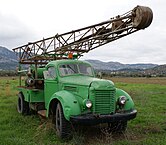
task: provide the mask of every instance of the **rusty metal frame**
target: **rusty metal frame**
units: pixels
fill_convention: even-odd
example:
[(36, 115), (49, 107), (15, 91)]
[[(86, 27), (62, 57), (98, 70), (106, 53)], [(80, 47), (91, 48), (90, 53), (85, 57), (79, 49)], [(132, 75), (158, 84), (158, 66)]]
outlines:
[[(109, 19), (110, 20), (106, 21), (93, 25), (83, 28), (71, 31), (66, 33), (60, 34), (56, 34), (55, 36), (40, 40), (40, 41), (33, 42), (13, 49), (18, 55), (18, 59), (20, 64), (45, 64), (49, 62), (47, 61), (62, 59), (68, 59), (68, 53), (72, 53), (77, 56), (77, 58), (81, 57), (83, 53), (86, 53), (98, 47), (113, 41), (137, 31), (137, 29), (132, 26), (132, 11), (129, 11), (129, 12), (117, 17)], [(113, 30), (112, 25), (119, 21), (124, 22), (119, 26)], [(124, 26), (125, 24), (125, 27), (121, 27)]]

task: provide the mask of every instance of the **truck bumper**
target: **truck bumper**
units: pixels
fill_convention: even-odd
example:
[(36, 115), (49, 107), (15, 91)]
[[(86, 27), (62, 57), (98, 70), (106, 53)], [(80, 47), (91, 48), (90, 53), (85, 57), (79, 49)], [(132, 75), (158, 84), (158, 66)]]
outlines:
[(70, 119), (72, 123), (80, 124), (89, 125), (94, 125), (102, 123), (108, 123), (120, 121), (127, 121), (135, 118), (137, 113), (137, 110), (131, 110), (133, 111), (129, 111), (122, 113), (116, 113), (112, 115), (104, 115), (92, 114), (88, 114), (77, 116), (71, 116)]

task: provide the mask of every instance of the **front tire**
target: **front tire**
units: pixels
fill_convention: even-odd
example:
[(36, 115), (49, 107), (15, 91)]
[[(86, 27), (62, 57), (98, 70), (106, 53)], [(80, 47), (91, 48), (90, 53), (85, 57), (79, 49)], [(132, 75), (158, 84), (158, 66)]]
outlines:
[(22, 114), (23, 115), (28, 115), (30, 111), (29, 104), (29, 103), (24, 100), (24, 97), (22, 93), (20, 91), (18, 94), (18, 98), (17, 109), (18, 113)]
[[(56, 109), (56, 113), (54, 117), (53, 115), (53, 120), (55, 124), (56, 130), (58, 137), (60, 137), (62, 139), (67, 139), (71, 137), (71, 125), (69, 121), (65, 119), (62, 107), (60, 103), (58, 103)], [(54, 118), (55, 116), (55, 120)]]

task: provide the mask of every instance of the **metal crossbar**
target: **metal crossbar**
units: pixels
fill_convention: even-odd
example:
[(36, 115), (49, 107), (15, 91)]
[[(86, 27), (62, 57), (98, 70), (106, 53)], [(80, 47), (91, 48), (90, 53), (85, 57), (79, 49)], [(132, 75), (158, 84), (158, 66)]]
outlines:
[[(152, 20), (152, 13), (150, 9), (146, 7), (145, 7), (138, 6), (131, 11), (130, 11), (122, 15), (119, 15), (108, 20), (103, 22), (86, 27), (61, 34), (56, 34), (55, 36), (40, 40), (35, 42), (31, 42), (27, 44), (13, 49), (16, 53), (18, 55), (18, 59), (20, 64), (45, 64), (52, 60), (64, 59), (68, 59), (68, 54), (72, 53), (75, 58), (79, 59), (83, 54), (88, 52), (98, 47), (106, 44), (116, 40), (137, 31), (141, 29), (143, 29), (149, 26)], [(148, 15), (148, 21), (146, 18)], [(138, 20), (142, 20), (139, 23)], [(145, 18), (142, 16), (146, 16)], [(136, 10), (139, 9), (138, 11)]]

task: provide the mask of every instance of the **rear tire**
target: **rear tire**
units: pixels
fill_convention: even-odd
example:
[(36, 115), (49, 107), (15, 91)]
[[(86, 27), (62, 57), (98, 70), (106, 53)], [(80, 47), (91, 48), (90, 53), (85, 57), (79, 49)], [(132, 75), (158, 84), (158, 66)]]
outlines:
[(70, 122), (65, 119), (62, 107), (60, 103), (58, 103), (56, 109), (56, 113), (57, 114), (53, 115), (53, 122), (55, 125), (56, 131), (59, 138), (63, 139), (67, 139), (71, 137), (71, 126)]
[(29, 103), (24, 100), (24, 97), (22, 93), (20, 91), (18, 94), (18, 98), (17, 109), (18, 113), (22, 114), (23, 115), (28, 115), (30, 111), (29, 104)]

